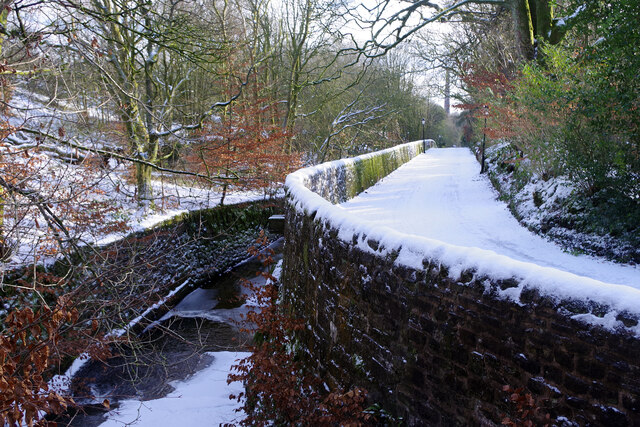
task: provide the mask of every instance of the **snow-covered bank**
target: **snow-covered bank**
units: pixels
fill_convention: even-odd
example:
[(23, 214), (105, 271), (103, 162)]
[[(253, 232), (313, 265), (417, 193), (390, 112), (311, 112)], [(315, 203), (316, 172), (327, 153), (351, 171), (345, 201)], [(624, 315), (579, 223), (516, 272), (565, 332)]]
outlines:
[(225, 351), (206, 353), (214, 358), (212, 364), (184, 381), (175, 382), (171, 384), (176, 389), (165, 397), (160, 399), (146, 401), (132, 400), (121, 401), (118, 408), (108, 413), (108, 420), (100, 425), (104, 427), (129, 425), (161, 427), (162, 426), (172, 427), (177, 425), (194, 426), (214, 426), (237, 422), (244, 417), (243, 412), (237, 412), (239, 405), (237, 401), (229, 399), (229, 395), (243, 393), (243, 385), (237, 381), (227, 385), (227, 377), (233, 364), (239, 359), (247, 357), (250, 353)]
[[(333, 205), (304, 186), (315, 175), (319, 175), (325, 166), (305, 169), (290, 175), (285, 183), (291, 200), (299, 210), (316, 214), (316, 220), (323, 220), (339, 230), (339, 238), (349, 243), (357, 235), (357, 244), (362, 250), (383, 254), (397, 253), (396, 263), (422, 269), (424, 260), (436, 261), (448, 267), (450, 277), (457, 279), (463, 271), (472, 271), (477, 278), (485, 277), (491, 281), (516, 279), (518, 286), (498, 291), (504, 296), (518, 301), (524, 288), (535, 288), (543, 295), (559, 300), (578, 300), (607, 306), (609, 310), (605, 316), (575, 315), (577, 319), (613, 328), (623, 325), (616, 317), (622, 312), (640, 316), (640, 271), (637, 267), (616, 265), (589, 257), (575, 257), (523, 229), (498, 200), (486, 177), (479, 176), (479, 166), (468, 149), (433, 149), (409, 162), (358, 197), (342, 206)], [(630, 326), (635, 334), (640, 335), (640, 325)]]
[(568, 176), (559, 176), (539, 171), (529, 159), (523, 158), (521, 152), (509, 142), (501, 142), (487, 149), (487, 174), (515, 217), (527, 228), (557, 243), (569, 251), (576, 253), (584, 253), (606, 258), (621, 263), (631, 263), (640, 264), (640, 204), (624, 194), (607, 189), (593, 189), (588, 182), (577, 182)]
[[(85, 120), (85, 112), (30, 91), (18, 85), (7, 111), (0, 112), (0, 118), (17, 129), (0, 144), (2, 179), (8, 182), (19, 182), (20, 191), (31, 196), (8, 197), (2, 207), (3, 231), (0, 248), (3, 256), (0, 271), (8, 271), (34, 262), (52, 263), (60, 251), (57, 235), (64, 229), (62, 243), (66, 248), (72, 242), (81, 245), (101, 245), (116, 241), (130, 233), (145, 230), (182, 213), (209, 208), (219, 205), (223, 195), (221, 188), (214, 186), (202, 186), (202, 182), (189, 181), (182, 176), (156, 171), (152, 176), (153, 199), (141, 202), (136, 199), (136, 187), (131, 164), (107, 153), (124, 153), (126, 146), (122, 140), (122, 135), (113, 129), (117, 124), (108, 122), (108, 116), (101, 119), (107, 121), (100, 126), (90, 126)], [(264, 191), (234, 191), (239, 189), (230, 186), (224, 197), (225, 205), (265, 199)], [(75, 148), (37, 134), (38, 131), (57, 135), (79, 143), (90, 151)], [(45, 201), (55, 219), (45, 218), (32, 197)], [(89, 150), (106, 150), (101, 155)]]

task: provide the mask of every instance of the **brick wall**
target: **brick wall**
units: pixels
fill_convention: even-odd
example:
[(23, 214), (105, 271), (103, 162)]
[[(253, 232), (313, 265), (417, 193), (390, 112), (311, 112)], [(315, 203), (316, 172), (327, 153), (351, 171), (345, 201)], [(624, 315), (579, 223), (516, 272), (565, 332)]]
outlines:
[(501, 416), (509, 411), (502, 385), (525, 386), (538, 397), (540, 406), (554, 418), (563, 417), (583, 425), (640, 425), (640, 341), (627, 332), (615, 333), (576, 321), (565, 315), (557, 304), (533, 291), (523, 296), (521, 304), (499, 298), (469, 276), (467, 283), (450, 279), (445, 267), (435, 264), (416, 270), (396, 265), (390, 257), (382, 258), (338, 239), (336, 230), (291, 208), (287, 210), (284, 276), (286, 303), (290, 304), (295, 315), (305, 319), (309, 326), (301, 338), (311, 358), (330, 383), (346, 386), (360, 385), (369, 390), (371, 403), (376, 402), (411, 425), (457, 425), (480, 424), (488, 420), (500, 424)]
[[(371, 403), (377, 403), (396, 417), (402, 417), (408, 425), (484, 425), (499, 424), (503, 416), (513, 409), (502, 389), (503, 385), (524, 386), (535, 395), (542, 414), (547, 413), (561, 425), (594, 425), (613, 426), (640, 425), (640, 340), (624, 327), (615, 332), (571, 319), (570, 314), (584, 312), (595, 313), (598, 307), (582, 307), (578, 301), (561, 301), (540, 295), (535, 289), (525, 289), (517, 302), (500, 297), (500, 290), (518, 286), (517, 280), (504, 280), (487, 285), (487, 278), (469, 269), (454, 280), (441, 262), (425, 258), (422, 268), (411, 268), (396, 264), (394, 253), (385, 255), (362, 249), (355, 236), (351, 242), (338, 237), (340, 231), (325, 219), (317, 218), (315, 212), (300, 208), (290, 193), (286, 208), (283, 283), (284, 300), (294, 315), (306, 320), (308, 327), (300, 336), (309, 360), (331, 385), (362, 386), (368, 390)], [(619, 320), (627, 326), (636, 326), (639, 320), (632, 315), (619, 315)], [(367, 241), (375, 249), (377, 242)]]

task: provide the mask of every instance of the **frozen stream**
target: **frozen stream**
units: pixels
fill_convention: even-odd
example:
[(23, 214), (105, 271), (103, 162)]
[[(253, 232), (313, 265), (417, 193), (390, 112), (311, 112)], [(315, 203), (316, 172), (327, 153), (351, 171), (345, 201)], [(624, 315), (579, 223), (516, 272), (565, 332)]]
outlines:
[[(237, 411), (239, 404), (228, 395), (240, 393), (244, 387), (239, 383), (226, 384), (227, 376), (236, 360), (247, 356), (247, 347), (251, 337), (239, 331), (238, 323), (249, 309), (248, 304), (253, 304), (251, 292), (242, 283), (245, 278), (258, 287), (264, 284), (265, 279), (255, 274), (263, 268), (258, 259), (252, 258), (226, 274), (194, 290), (143, 333), (141, 343), (135, 347), (123, 347), (121, 356), (110, 359), (107, 366), (94, 361), (87, 363), (74, 378), (73, 388), (77, 403), (85, 405), (86, 414), (79, 414), (69, 422), (74, 426), (134, 426), (218, 425), (237, 421), (244, 417)], [(281, 238), (271, 246), (276, 251), (275, 260), (279, 261), (282, 242)], [(109, 399), (111, 410), (105, 413), (101, 406), (104, 399)]]
[(522, 227), (509, 211), (505, 203), (497, 200), (497, 194), (486, 177), (479, 174), (480, 166), (468, 148), (448, 148), (443, 149), (431, 149), (402, 166), (377, 184), (341, 206), (361, 220), (365, 220), (376, 226), (386, 226), (403, 233), (425, 237), (461, 247), (480, 248), (521, 261), (568, 272), (608, 283), (640, 288), (640, 267), (617, 264), (585, 255), (575, 256), (564, 251), (560, 247)]

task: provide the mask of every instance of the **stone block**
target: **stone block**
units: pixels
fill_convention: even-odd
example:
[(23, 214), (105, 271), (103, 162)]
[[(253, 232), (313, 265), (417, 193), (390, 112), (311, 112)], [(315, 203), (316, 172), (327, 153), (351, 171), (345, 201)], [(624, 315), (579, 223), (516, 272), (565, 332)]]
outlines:
[(495, 369), (499, 369), (502, 365), (499, 359), (494, 355), (490, 353), (484, 353), (483, 355), (485, 362), (486, 366), (491, 368), (495, 370)]
[(554, 399), (562, 398), (562, 394), (557, 387), (547, 383), (545, 379), (541, 377), (533, 377), (528, 380), (527, 385), (530, 390), (536, 395), (540, 396), (544, 395), (548, 395)]
[(618, 392), (617, 388), (612, 388), (608, 387), (601, 383), (597, 381), (593, 381), (590, 385), (589, 390), (589, 395), (594, 399), (602, 403), (617, 404), (619, 399)]
[(489, 351), (494, 354), (506, 358), (511, 358), (513, 353), (513, 349), (509, 347), (508, 343), (489, 337), (483, 337), (481, 345)]
[(420, 329), (411, 325), (407, 327), (406, 336), (407, 340), (415, 350), (416, 352), (420, 352), (426, 346), (427, 342), (427, 337), (425, 333)]
[(585, 399), (571, 396), (566, 398), (566, 401), (568, 405), (576, 409), (582, 410), (586, 409), (589, 405), (589, 402)]
[(596, 360), (580, 357), (577, 359), (576, 368), (577, 372), (586, 377), (595, 380), (600, 380), (604, 378), (606, 373), (607, 367), (601, 363)]
[(589, 384), (577, 377), (567, 373), (565, 375), (564, 384), (566, 388), (572, 392), (582, 395), (589, 393)]
[(636, 355), (640, 354), (640, 339), (634, 336), (627, 332), (627, 333), (614, 334), (610, 334), (612, 338), (613, 336), (617, 337), (620, 343), (619, 346), (619, 351), (623, 354), (632, 355)]
[[(593, 328), (587, 331), (577, 331), (574, 335), (576, 336), (589, 345), (589, 348), (592, 349), (595, 347), (603, 347), (607, 346), (607, 338), (612, 334), (608, 334), (600, 328)], [(615, 347), (615, 344), (611, 346)]]
[(586, 343), (579, 339), (574, 338), (570, 339), (564, 340), (563, 345), (566, 349), (568, 351), (575, 354), (579, 354), (585, 356), (591, 353), (592, 348)]
[(485, 315), (481, 314), (479, 321), (482, 328), (492, 328), (492, 332), (496, 332), (501, 335), (505, 332), (505, 320), (491, 315)]
[(561, 366), (571, 371), (574, 369), (574, 357), (572, 353), (566, 352), (559, 348), (555, 348), (553, 352), (554, 360)]
[(593, 405), (593, 411), (596, 415), (596, 419), (599, 424), (604, 426), (611, 427), (625, 427), (629, 425), (629, 420), (626, 414), (617, 408), (609, 406), (599, 405)]
[(484, 357), (482, 354), (475, 351), (472, 351), (469, 356), (469, 368), (474, 375), (481, 376), (485, 375), (485, 364)]
[(543, 376), (548, 379), (557, 384), (562, 384), (564, 379), (564, 374), (562, 369), (557, 366), (553, 365), (547, 365), (543, 367)]
[(624, 393), (622, 396), (622, 405), (626, 410), (640, 416), (640, 396), (634, 396)]
[(464, 346), (458, 345), (452, 348), (452, 360), (463, 365), (467, 364), (469, 359), (469, 355), (467, 351)]
[(524, 304), (534, 304), (540, 300), (540, 294), (538, 290), (534, 288), (526, 287), (521, 291), (520, 298), (520, 302)]
[(460, 342), (470, 349), (474, 349), (476, 344), (477, 338), (474, 332), (464, 328), (459, 328), (458, 331), (458, 336), (460, 340)]
[(627, 311), (623, 311), (616, 316), (616, 320), (620, 321), (621, 322), (627, 327), (633, 327), (638, 325), (639, 320), (637, 315), (630, 313)]
[(484, 400), (490, 395), (492, 394), (490, 389), (486, 385), (486, 384), (481, 377), (470, 377), (468, 380), (468, 388), (471, 396)]
[(527, 357), (524, 353), (520, 353), (516, 355), (515, 354), (514, 359), (517, 365), (532, 375), (536, 376), (540, 374), (541, 368), (541, 364), (536, 360), (530, 357)]

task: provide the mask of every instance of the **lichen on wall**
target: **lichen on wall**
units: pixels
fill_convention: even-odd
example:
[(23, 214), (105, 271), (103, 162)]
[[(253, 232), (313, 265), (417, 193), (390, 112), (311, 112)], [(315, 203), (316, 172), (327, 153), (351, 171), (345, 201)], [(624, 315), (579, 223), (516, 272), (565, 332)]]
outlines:
[(423, 146), (422, 141), (405, 144), (385, 150), (348, 159), (339, 160), (314, 167), (308, 169), (303, 178), (305, 187), (334, 204), (345, 202), (366, 189), (417, 155), (423, 152)]

